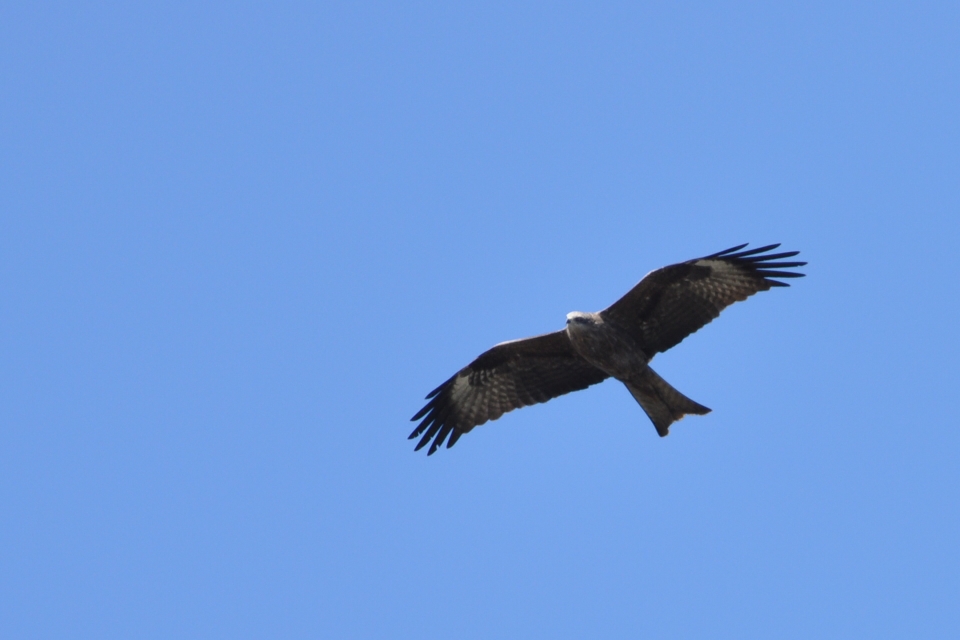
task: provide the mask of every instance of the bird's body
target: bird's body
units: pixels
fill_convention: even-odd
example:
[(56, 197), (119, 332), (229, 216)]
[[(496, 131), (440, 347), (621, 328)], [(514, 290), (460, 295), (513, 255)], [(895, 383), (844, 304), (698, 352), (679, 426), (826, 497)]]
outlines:
[(566, 334), (576, 352), (588, 362), (608, 375), (624, 382), (646, 370), (650, 358), (636, 342), (629, 332), (617, 326), (616, 321), (606, 321), (600, 313), (571, 312), (567, 317)]
[(462, 434), (513, 409), (537, 403), (593, 385), (611, 377), (623, 382), (650, 418), (661, 436), (667, 436), (670, 424), (688, 414), (705, 414), (711, 410), (681, 394), (654, 372), (649, 363), (656, 353), (666, 351), (719, 315), (722, 309), (757, 292), (786, 284), (769, 278), (801, 277), (800, 273), (778, 270), (801, 266), (806, 262), (774, 262), (799, 252), (767, 253), (779, 244), (741, 252), (745, 245), (653, 271), (618, 301), (600, 313), (569, 312), (565, 330), (500, 344), (487, 351), (426, 397), (430, 401), (412, 420), (423, 420), (409, 437), (423, 436), (415, 449), (419, 450), (431, 440), (430, 455), (450, 436), (446, 447), (452, 446)]
[(670, 424), (689, 413), (702, 415), (711, 412), (708, 408), (698, 404), (676, 391), (647, 365), (653, 357), (647, 354), (628, 329), (619, 326), (615, 319), (605, 318), (602, 313), (571, 312), (567, 317), (566, 334), (574, 349), (582, 358), (601, 371), (623, 383), (646, 412), (661, 436), (667, 435)]

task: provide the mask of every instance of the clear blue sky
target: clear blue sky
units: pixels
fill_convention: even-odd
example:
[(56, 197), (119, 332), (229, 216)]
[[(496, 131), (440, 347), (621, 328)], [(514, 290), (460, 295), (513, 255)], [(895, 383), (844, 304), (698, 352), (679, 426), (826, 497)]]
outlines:
[[(831, 3), (260, 3), (3, 3), (0, 16), (0, 631), (4, 638), (956, 638), (960, 633), (960, 458), (957, 248), (960, 238), (960, 11), (956, 3)], [(496, 342), (560, 329), (567, 311), (605, 308), (651, 269), (744, 243), (782, 242), (809, 261), (808, 277), (740, 304), (653, 364), (668, 381), (714, 413), (685, 419), (663, 440), (623, 387), (613, 382), (504, 416), (428, 459), (406, 439), (424, 394)]]

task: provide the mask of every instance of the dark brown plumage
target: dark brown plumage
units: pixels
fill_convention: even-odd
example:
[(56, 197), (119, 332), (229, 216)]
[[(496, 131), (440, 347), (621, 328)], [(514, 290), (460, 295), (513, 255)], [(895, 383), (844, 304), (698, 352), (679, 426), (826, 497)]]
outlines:
[(428, 455), (433, 454), (446, 440), (448, 449), (467, 431), (512, 410), (537, 403), (599, 383), (612, 376), (624, 382), (664, 437), (671, 423), (687, 414), (704, 414), (710, 410), (681, 395), (646, 365), (655, 354), (666, 351), (717, 317), (726, 306), (773, 287), (789, 285), (772, 278), (795, 278), (805, 274), (784, 270), (801, 266), (806, 262), (784, 261), (800, 252), (767, 253), (780, 245), (776, 244), (744, 251), (745, 244), (701, 258), (667, 266), (649, 273), (629, 292), (605, 310), (594, 314), (572, 312), (565, 330), (534, 337), (502, 343), (485, 352), (428, 395), (428, 402), (411, 420), (422, 420), (409, 438), (421, 437), (415, 449), (419, 450), (432, 440)]

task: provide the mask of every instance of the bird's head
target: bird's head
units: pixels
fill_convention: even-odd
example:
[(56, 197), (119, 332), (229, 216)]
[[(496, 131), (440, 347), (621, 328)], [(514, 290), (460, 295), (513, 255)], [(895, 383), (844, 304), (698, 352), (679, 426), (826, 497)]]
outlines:
[(596, 323), (596, 314), (575, 311), (567, 314), (566, 318), (567, 320), (567, 325), (592, 325)]

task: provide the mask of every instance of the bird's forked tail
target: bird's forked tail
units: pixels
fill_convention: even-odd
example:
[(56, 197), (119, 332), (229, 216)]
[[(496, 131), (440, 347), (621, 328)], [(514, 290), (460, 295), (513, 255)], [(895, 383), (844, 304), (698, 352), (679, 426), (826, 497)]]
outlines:
[(712, 410), (699, 404), (685, 396), (674, 388), (648, 366), (645, 371), (625, 384), (633, 396), (641, 406), (653, 423), (661, 437), (668, 435), (670, 425), (688, 414), (704, 415)]

